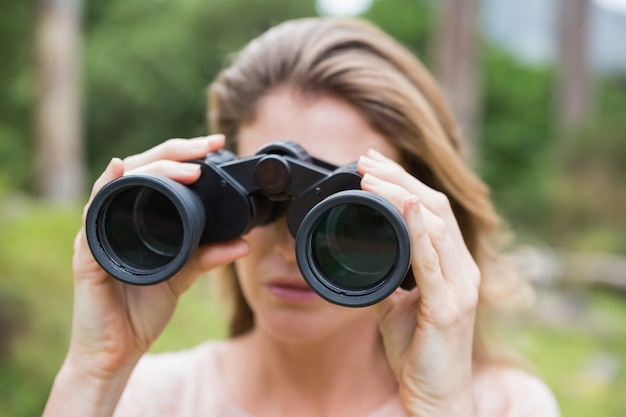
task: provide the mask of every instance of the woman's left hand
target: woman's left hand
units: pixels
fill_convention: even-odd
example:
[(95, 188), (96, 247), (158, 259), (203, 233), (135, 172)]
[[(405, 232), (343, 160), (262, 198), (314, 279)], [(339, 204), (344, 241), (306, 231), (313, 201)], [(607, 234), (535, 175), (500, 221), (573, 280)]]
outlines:
[(411, 235), (412, 251), (412, 268), (417, 287), (410, 291), (399, 289), (375, 306), (388, 360), (398, 382), (400, 399), (409, 415), (462, 417), (475, 415), (472, 388), (472, 355), (474, 328), (480, 281), (480, 271), (466, 245), (446, 195), (429, 187), (405, 171), (400, 165), (373, 150), (359, 160), (358, 169), (364, 176), (361, 184), (363, 189), (377, 194), (392, 202), (403, 214)]

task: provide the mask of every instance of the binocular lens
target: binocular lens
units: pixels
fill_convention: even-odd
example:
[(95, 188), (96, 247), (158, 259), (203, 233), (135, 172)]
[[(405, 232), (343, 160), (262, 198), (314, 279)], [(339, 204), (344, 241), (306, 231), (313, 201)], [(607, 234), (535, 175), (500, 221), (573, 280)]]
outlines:
[(370, 288), (378, 284), (387, 274), (393, 268), (398, 250), (395, 232), (391, 224), (379, 211), (367, 206), (356, 204), (344, 204), (328, 210), (318, 221), (312, 232), (312, 242), (313, 256), (321, 273), (326, 276), (329, 282), (339, 287), (353, 290)]
[(87, 240), (97, 262), (108, 272), (119, 280), (138, 285), (148, 285), (160, 282), (172, 276), (182, 268), (197, 248), (204, 225), (205, 216), (202, 202), (190, 189), (165, 177), (153, 176), (127, 176), (116, 180), (106, 185), (94, 198), (87, 214)]
[(305, 280), (321, 297), (335, 304), (353, 307), (367, 306), (378, 302), (396, 290), (404, 279), (409, 269), (411, 257), (409, 232), (401, 213), (389, 202), (375, 194), (360, 190), (345, 190), (331, 195), (313, 207), (303, 219), (296, 237), (296, 255), (299, 267)]
[(152, 270), (163, 267), (175, 257), (181, 250), (183, 239), (183, 229), (181, 219), (173, 203), (162, 194), (149, 188), (135, 187), (123, 191), (111, 201), (104, 219), (104, 226), (112, 254), (128, 267), (137, 270)]

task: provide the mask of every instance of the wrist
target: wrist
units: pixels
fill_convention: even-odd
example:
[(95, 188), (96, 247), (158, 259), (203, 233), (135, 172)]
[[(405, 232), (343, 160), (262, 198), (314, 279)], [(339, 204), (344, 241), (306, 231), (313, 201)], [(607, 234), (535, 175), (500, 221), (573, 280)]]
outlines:
[(478, 417), (473, 405), (468, 409), (464, 410), (458, 410), (455, 406), (456, 412), (452, 412), (440, 410), (434, 411), (414, 411), (408, 410), (406, 414), (410, 417)]
[(419, 398), (414, 397), (410, 400), (401, 398), (401, 401), (409, 417), (475, 417), (478, 415), (475, 408), (474, 400), (472, 395), (459, 395), (454, 397), (450, 397), (446, 400), (442, 398), (437, 400), (425, 398)]
[(100, 375), (94, 372), (87, 371), (73, 364), (67, 357), (64, 363), (56, 377), (44, 412), (43, 417), (66, 415), (78, 415), (86, 417), (97, 417), (112, 416), (134, 366), (129, 366), (114, 374)]

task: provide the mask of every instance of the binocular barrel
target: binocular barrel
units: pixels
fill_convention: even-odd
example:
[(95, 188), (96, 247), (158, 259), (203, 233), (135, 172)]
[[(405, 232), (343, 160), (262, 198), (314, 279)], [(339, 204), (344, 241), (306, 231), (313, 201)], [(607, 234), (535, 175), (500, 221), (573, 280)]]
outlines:
[(296, 257), (300, 271), (312, 289), (325, 299), (336, 304), (355, 307), (374, 304), (386, 297), (400, 285), (408, 272), (411, 256), (408, 230), (400, 212), (385, 199), (360, 189), (360, 176), (353, 167), (340, 168), (310, 157), (298, 145), (291, 142), (275, 142), (260, 150), (255, 156), (240, 159), (225, 150), (209, 155), (201, 164), (202, 173), (199, 180), (188, 186), (158, 175), (129, 175), (110, 182), (95, 196), (87, 213), (86, 224), (87, 240), (94, 257), (104, 270), (118, 280), (135, 285), (152, 285), (170, 278), (184, 267), (199, 245), (226, 241), (242, 236), (254, 227), (272, 222), (285, 215), (289, 229), (296, 241)]

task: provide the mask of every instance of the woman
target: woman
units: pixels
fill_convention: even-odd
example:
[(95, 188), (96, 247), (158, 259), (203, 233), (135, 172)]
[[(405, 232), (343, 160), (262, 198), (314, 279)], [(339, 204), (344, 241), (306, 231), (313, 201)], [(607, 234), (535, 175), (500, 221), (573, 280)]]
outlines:
[[(213, 130), (225, 134), (187, 140), (174, 139), (125, 160), (113, 159), (92, 190), (94, 194), (106, 183), (127, 173), (158, 173), (188, 185), (200, 177), (197, 165), (180, 162), (199, 158), (226, 145), (242, 156), (253, 154), (262, 144), (286, 138), (301, 144), (311, 155), (340, 166), (357, 160), (363, 188), (390, 200), (404, 215), (412, 240), (412, 268), (416, 288), (398, 291), (372, 307), (349, 309), (325, 302), (307, 287), (296, 266), (293, 241), (283, 219), (251, 231), (242, 239), (201, 248), (187, 266), (172, 279), (152, 287), (127, 286), (114, 280), (97, 265), (88, 249), (83, 230), (76, 236), (74, 261), (75, 301), (72, 339), (68, 355), (56, 379), (44, 415), (117, 416), (513, 416), (555, 416), (559, 413), (551, 392), (537, 378), (498, 361), (489, 352), (476, 324), (505, 280), (492, 247), (489, 238), (498, 223), (485, 187), (461, 160), (459, 135), (434, 80), (413, 55), (377, 29), (361, 21), (329, 19), (304, 19), (281, 24), (251, 42), (210, 87), (210, 119)], [(143, 355), (170, 319), (179, 296), (203, 273), (233, 261), (230, 291), (234, 304), (229, 340), (207, 342), (187, 351), (155, 355)]]

